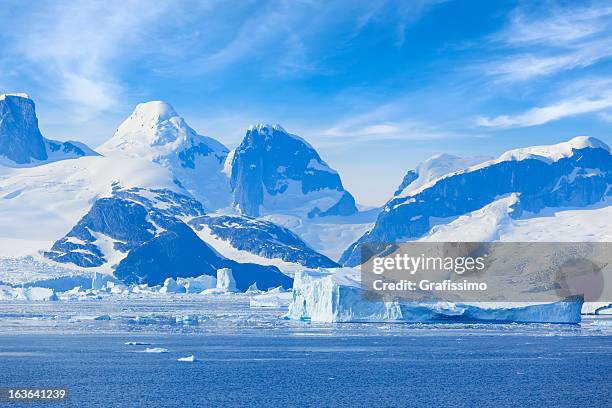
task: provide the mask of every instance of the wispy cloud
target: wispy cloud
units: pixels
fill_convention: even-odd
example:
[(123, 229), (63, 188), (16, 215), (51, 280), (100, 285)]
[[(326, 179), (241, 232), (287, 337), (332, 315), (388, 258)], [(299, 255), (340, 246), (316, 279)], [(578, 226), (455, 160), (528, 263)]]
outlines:
[(559, 97), (556, 101), (542, 106), (534, 107), (523, 112), (511, 115), (501, 115), (493, 117), (479, 117), (476, 121), (478, 126), (493, 128), (504, 128), (527, 127), (540, 125), (565, 118), (582, 114), (600, 112), (612, 107), (612, 80), (605, 78), (592, 78), (578, 81), (568, 86), (560, 92)]
[(572, 6), (558, 7), (548, 5), (547, 9), (534, 11), (530, 9), (520, 8), (514, 12), (507, 27), (492, 37), (494, 42), (507, 50), (507, 55), (484, 66), (485, 71), (503, 81), (523, 81), (574, 69), (588, 67), (608, 58), (612, 57), (612, 6), (607, 2), (594, 2), (589, 4), (580, 3)]
[(491, 118), (481, 117), (477, 119), (477, 125), (485, 127), (507, 128), (516, 127), (526, 127), (540, 125), (553, 121), (568, 117), (586, 113), (597, 112), (612, 107), (612, 93), (594, 99), (576, 98), (560, 101), (551, 105), (529, 109), (528, 111), (514, 115), (502, 115)]
[(344, 118), (316, 133), (323, 135), (322, 144), (337, 144), (345, 142), (351, 143), (386, 140), (437, 140), (461, 137), (466, 135), (454, 132), (442, 125), (432, 125), (417, 119), (410, 112), (408, 99), (403, 97), (362, 113), (358, 113)]
[(23, 14), (6, 23), (5, 28), (14, 24), (10, 37), (4, 44), (3, 52), (6, 56), (1, 63), (4, 67), (9, 61), (18, 61), (22, 68), (22, 75), (26, 74), (42, 88), (47, 88), (58, 101), (67, 101), (70, 106), (78, 107), (74, 113), (84, 121), (97, 113), (111, 108), (123, 96), (124, 86), (116, 75), (117, 67), (126, 62), (122, 58), (130, 59), (128, 48), (134, 55), (139, 53), (138, 44), (147, 39), (141, 35), (148, 33), (147, 26), (160, 16), (166, 7), (163, 2), (129, 1), (93, 2), (82, 1), (69, 3), (51, 2), (37, 2), (37, 12)]
[(537, 126), (577, 115), (600, 112), (612, 106), (612, 84), (608, 78), (598, 77), (595, 69), (606, 60), (612, 57), (612, 7), (608, 2), (596, 1), (588, 3), (573, 3), (561, 5), (549, 1), (544, 8), (527, 3), (512, 12), (508, 25), (491, 37), (496, 52), (503, 56), (480, 66), (488, 75), (488, 83), (495, 89), (505, 90), (514, 96), (528, 93), (531, 106), (520, 111), (496, 116), (480, 115), (476, 120), (477, 126), (493, 129), (502, 129)]

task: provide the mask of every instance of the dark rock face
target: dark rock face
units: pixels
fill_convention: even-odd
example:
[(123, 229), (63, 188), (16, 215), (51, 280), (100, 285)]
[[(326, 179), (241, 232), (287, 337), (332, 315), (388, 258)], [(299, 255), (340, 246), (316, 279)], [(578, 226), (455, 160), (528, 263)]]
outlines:
[(197, 236), (189, 227), (182, 223), (176, 223), (167, 230), (133, 250), (125, 259), (120, 262), (115, 272), (115, 276), (128, 284), (137, 283), (146, 283), (150, 285), (158, 285), (163, 283), (166, 278), (193, 277), (204, 275), (216, 276), (217, 269), (224, 268), (230, 268), (236, 281), (237, 290), (245, 291), (255, 282), (260, 289), (268, 289), (280, 286), (287, 288), (292, 287), (292, 279), (282, 273), (275, 267), (239, 263), (220, 256), (209, 246), (201, 240)]
[(402, 181), (395, 192), (394, 191), (394, 196), (399, 194), (410, 184), (418, 178), (418, 173), (414, 170), (409, 170), (404, 177)]
[(90, 210), (66, 236), (57, 241), (45, 256), (58, 262), (75, 264), (84, 267), (97, 267), (111, 262), (110, 255), (119, 260), (116, 265), (111, 265), (117, 278), (129, 284), (144, 283), (151, 285), (161, 284), (166, 278), (189, 277), (204, 275), (216, 276), (217, 268), (232, 268), (238, 289), (245, 290), (255, 282), (261, 290), (279, 286), (290, 288), (293, 280), (274, 267), (238, 263), (221, 256), (198, 237), (188, 225), (181, 221), (179, 217), (202, 217), (204, 212), (200, 203), (186, 196), (164, 189), (148, 190), (136, 188), (125, 189), (115, 186), (112, 197), (97, 199)]
[(572, 155), (550, 163), (542, 160), (530, 159), (503, 161), (471, 171), (461, 172), (441, 179), (433, 185), (411, 196), (405, 197), (396, 197), (390, 200), (379, 215), (374, 228), (349, 247), (341, 257), (340, 262), (351, 266), (357, 265), (376, 253), (366, 254), (361, 253), (363, 243), (380, 244), (382, 251), (387, 243), (417, 238), (428, 232), (431, 228), (430, 217), (441, 218), (454, 217), (477, 210), (503, 196), (512, 193), (519, 193), (519, 202), (513, 209), (512, 217), (518, 217), (525, 211), (536, 213), (546, 207), (576, 206), (581, 207), (593, 204), (612, 194), (612, 157), (607, 149), (599, 148), (574, 149)]
[[(320, 209), (315, 202), (306, 212), (314, 215), (348, 215), (357, 212), (353, 197), (343, 188), (339, 175), (322, 160), (314, 148), (297, 136), (291, 135), (279, 126), (258, 125), (249, 129), (244, 139), (234, 152), (231, 164), (231, 183), (234, 203), (244, 215), (259, 216), (261, 207), (279, 205), (288, 207), (305, 205), (309, 201), (308, 194), (315, 192), (327, 192), (331, 204), (328, 208)], [(266, 202), (266, 196), (273, 196), (275, 203)]]
[(33, 101), (24, 95), (0, 95), (0, 158), (4, 157), (17, 166), (27, 166), (42, 162), (54, 161), (98, 154), (84, 144), (77, 142), (61, 142), (47, 139), (43, 137), (39, 129)]
[(30, 99), (25, 97), (13, 95), (6, 95), (0, 98), (0, 154), (18, 164), (27, 164), (34, 160), (42, 161), (47, 159), (47, 154), (43, 137), (38, 128), (38, 121), (35, 112), (35, 103)]
[(246, 216), (204, 216), (193, 219), (189, 224), (197, 230), (201, 230), (204, 226), (208, 227), (213, 235), (230, 243), (234, 248), (245, 251), (267, 258), (278, 258), (288, 262), (298, 263), (310, 268), (327, 267), (338, 267), (339, 265), (325, 256), (313, 250), (295, 234), (289, 230), (270, 222)]

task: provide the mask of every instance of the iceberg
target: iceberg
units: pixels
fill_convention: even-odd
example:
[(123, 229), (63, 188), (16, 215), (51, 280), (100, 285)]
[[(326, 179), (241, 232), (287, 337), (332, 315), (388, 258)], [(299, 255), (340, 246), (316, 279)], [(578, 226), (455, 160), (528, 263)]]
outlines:
[(141, 350), (140, 352), (145, 353), (168, 353), (168, 349), (159, 347), (155, 347), (153, 348), (146, 348), (145, 350)]
[(233, 292), (238, 292), (232, 270), (228, 268), (222, 268), (217, 270), (216, 287), (209, 288), (204, 290), (199, 293), (203, 294), (225, 294)]
[(184, 286), (180, 286), (173, 278), (168, 278), (166, 279), (165, 279), (163, 287), (158, 291), (161, 293), (185, 293), (186, 291), (185, 287)]
[(332, 323), (337, 322), (405, 322), (418, 323), (477, 322), (559, 323), (574, 324), (581, 321), (582, 298), (567, 299), (563, 301), (544, 303), (481, 302), (476, 303), (426, 302), (404, 301), (372, 301), (362, 299), (361, 289), (356, 282), (334, 274), (312, 274), (301, 272), (295, 274), (292, 298), (285, 319)]
[(236, 283), (231, 269), (227, 268), (222, 268), (217, 270), (217, 284), (216, 288), (222, 290), (226, 291), (233, 292), (237, 291), (236, 287)]
[(33, 302), (48, 301), (56, 301), (58, 298), (53, 289), (38, 287), (22, 287), (14, 288), (3, 284), (0, 288), (0, 300), (12, 300)]
[(279, 308), (287, 308), (291, 302), (292, 298), (292, 293), (288, 291), (284, 291), (281, 287), (277, 287), (266, 292), (254, 295), (250, 300), (250, 308), (260, 308), (264, 307)]
[(216, 278), (212, 276), (207, 275), (203, 275), (198, 277), (192, 278), (177, 278), (177, 284), (185, 288), (187, 293), (199, 293), (206, 289), (215, 288), (217, 283)]

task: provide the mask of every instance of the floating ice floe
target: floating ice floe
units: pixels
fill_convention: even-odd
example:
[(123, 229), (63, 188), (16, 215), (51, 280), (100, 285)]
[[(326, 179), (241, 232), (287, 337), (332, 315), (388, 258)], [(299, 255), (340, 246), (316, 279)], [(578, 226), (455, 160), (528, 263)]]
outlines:
[(119, 294), (124, 293), (129, 291), (129, 290), (126, 286), (121, 284), (117, 284), (113, 282), (107, 282), (105, 286), (108, 291), (113, 294)]
[(222, 268), (217, 270), (216, 287), (203, 290), (201, 293), (204, 294), (219, 294), (231, 292), (237, 292), (236, 283), (231, 269), (227, 268)]
[(247, 289), (245, 293), (250, 294), (254, 294), (261, 293), (257, 286), (257, 283), (255, 282)]
[(176, 360), (179, 362), (193, 362), (197, 361), (197, 360), (194, 355), (190, 355), (192, 356), (181, 357)]
[(175, 316), (175, 320), (176, 324), (194, 325), (198, 323), (198, 321), (196, 317), (190, 315), (186, 315), (184, 316)]
[(143, 350), (139, 352), (146, 353), (168, 353), (168, 349), (159, 347), (155, 347), (153, 348), (147, 348), (144, 350)]
[(532, 323), (538, 322), (553, 323), (579, 323), (581, 319), (582, 300), (553, 302), (553, 303), (515, 303), (505, 302), (465, 303), (396, 301), (388, 302), (364, 301), (361, 296), (361, 289), (356, 282), (337, 275), (323, 275), (315, 276), (305, 273), (295, 273), (294, 284), (289, 310), (285, 317), (291, 319), (318, 322), (413, 322), (423, 323), (446, 322), (517, 322)]
[(217, 280), (215, 277), (207, 275), (202, 275), (202, 276), (191, 278), (177, 278), (177, 284), (185, 288), (187, 293), (200, 293), (204, 290), (217, 287)]
[(161, 293), (186, 293), (186, 291), (185, 287), (180, 285), (172, 278), (167, 278), (164, 282), (164, 283), (163, 287), (158, 291)]
[(250, 307), (253, 308), (269, 307), (274, 308), (288, 307), (291, 302), (292, 298), (292, 293), (289, 291), (284, 291), (282, 287), (278, 287), (251, 297), (250, 302)]
[(49, 288), (35, 287), (23, 287), (15, 288), (8, 286), (0, 286), (0, 300), (14, 300), (34, 302), (39, 301), (53, 301), (58, 300), (54, 290)]

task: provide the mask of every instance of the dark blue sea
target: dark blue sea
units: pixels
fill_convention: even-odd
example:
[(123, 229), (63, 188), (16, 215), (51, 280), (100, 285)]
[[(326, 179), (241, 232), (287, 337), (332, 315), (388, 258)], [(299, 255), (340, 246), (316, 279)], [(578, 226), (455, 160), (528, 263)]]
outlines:
[[(165, 305), (135, 303), (104, 305), (90, 303), (73, 312), (78, 304), (30, 305), (4, 305), (0, 320), (0, 387), (66, 387), (70, 395), (65, 402), (17, 403), (2, 402), (3, 406), (145, 407), (238, 406), (285, 407), (313, 406), (320, 407), (524, 407), (612, 407), (612, 326), (608, 320), (586, 321), (579, 325), (446, 325), (354, 324), (318, 325), (280, 320), (280, 310), (254, 311), (240, 305), (240, 312), (232, 312), (233, 304), (209, 305), (179, 302)], [(196, 319), (190, 324), (178, 323), (167, 317), (179, 311), (191, 313)], [(108, 311), (112, 320), (92, 320), (95, 313)], [(144, 353), (147, 348), (164, 348), (166, 353)], [(178, 357), (195, 356), (195, 362), (178, 362)]]

